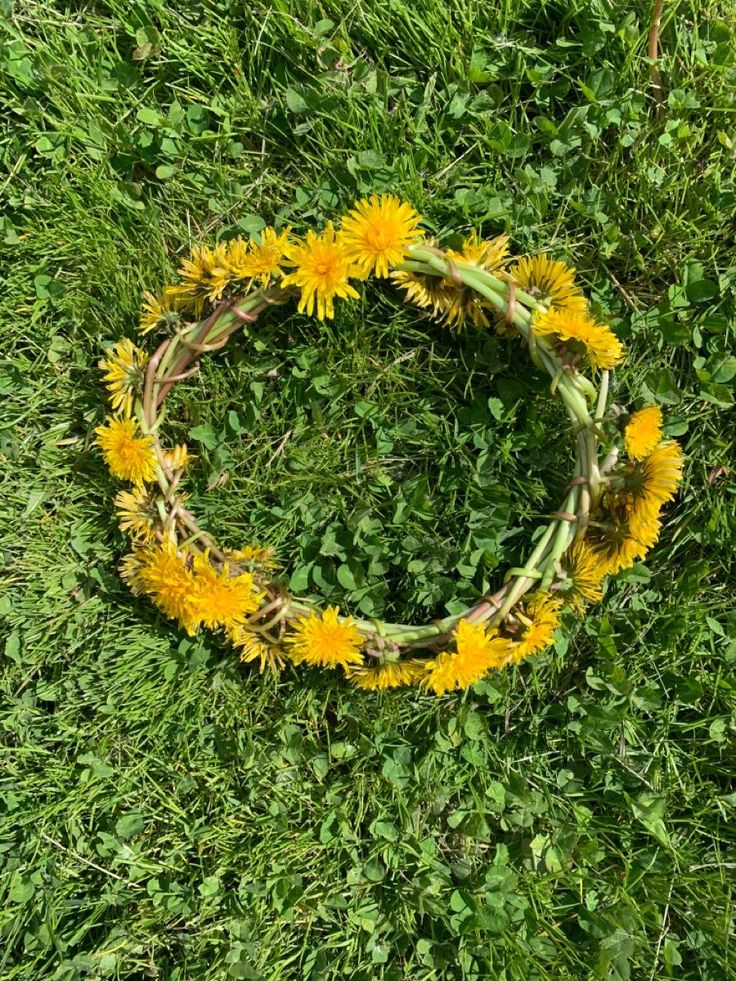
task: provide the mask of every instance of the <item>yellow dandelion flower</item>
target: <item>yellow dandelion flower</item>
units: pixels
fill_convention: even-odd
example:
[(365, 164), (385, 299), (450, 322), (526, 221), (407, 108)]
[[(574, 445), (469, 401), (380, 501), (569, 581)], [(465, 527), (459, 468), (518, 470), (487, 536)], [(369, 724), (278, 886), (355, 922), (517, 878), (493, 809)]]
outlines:
[(453, 327), (459, 332), (464, 327), (466, 320), (470, 320), (477, 328), (487, 328), (491, 325), (486, 311), (491, 309), (475, 291), (468, 288), (459, 288), (452, 303), (446, 313), (444, 319), (448, 326)]
[(114, 411), (121, 411), (126, 417), (131, 415), (135, 395), (142, 391), (146, 365), (148, 361), (146, 354), (126, 338), (114, 345), (107, 359), (101, 360), (98, 364), (99, 369), (104, 372), (104, 381), (110, 393), (110, 400)]
[(110, 419), (106, 425), (99, 426), (95, 430), (97, 441), (101, 448), (108, 467), (114, 476), (138, 485), (156, 480), (157, 459), (154, 449), (154, 437), (150, 435), (138, 435), (139, 429), (137, 420), (131, 419)]
[(139, 596), (143, 594), (143, 588), (140, 578), (140, 572), (143, 566), (143, 559), (142, 552), (138, 550), (134, 551), (123, 557), (120, 562), (118, 568), (121, 577), (131, 590), (134, 596)]
[(680, 446), (674, 440), (663, 440), (644, 459), (627, 465), (624, 469), (622, 481), (623, 487), (619, 492), (615, 505), (622, 513), (631, 536), (648, 548), (657, 540), (661, 526), (660, 513), (664, 504), (672, 499), (682, 478), (684, 459)]
[(275, 550), (269, 546), (249, 545), (240, 549), (234, 550), (228, 550), (226, 554), (232, 561), (240, 565), (247, 565), (262, 570), (271, 570), (279, 567), (274, 558)]
[(334, 298), (358, 298), (358, 293), (349, 283), (349, 277), (356, 275), (357, 269), (348, 258), (341, 237), (335, 234), (332, 222), (328, 222), (320, 236), (309, 230), (305, 242), (289, 246), (287, 252), (288, 263), (297, 268), (282, 279), (282, 286), (286, 287), (292, 285), (300, 288), (301, 294), (298, 310), (311, 316), (315, 310), (318, 320), (334, 318)]
[(659, 502), (664, 503), (673, 499), (683, 475), (684, 457), (680, 446), (675, 440), (662, 440), (652, 451), (637, 468), (641, 476), (641, 483), (639, 488), (632, 491), (636, 495), (637, 491)]
[(139, 332), (144, 335), (156, 329), (162, 329), (168, 331), (176, 328), (182, 320), (182, 305), (177, 296), (177, 288), (167, 286), (159, 296), (147, 291), (144, 294), (139, 324)]
[(627, 507), (619, 501), (616, 506), (603, 516), (604, 520), (600, 522), (601, 527), (592, 527), (586, 538), (604, 575), (613, 574), (633, 566), (635, 562), (643, 558), (656, 542), (662, 525), (655, 515), (640, 512), (640, 517), (634, 519), (634, 526), (638, 534), (634, 535), (630, 521), (632, 513), (630, 501)]
[(663, 421), (661, 408), (657, 406), (648, 406), (632, 414), (626, 425), (624, 438), (626, 451), (631, 459), (640, 460), (649, 455), (659, 443), (662, 437), (662, 429)]
[(198, 294), (190, 283), (181, 283), (167, 287), (172, 302), (176, 303), (179, 309), (188, 311), (193, 321), (202, 318), (207, 296)]
[(229, 564), (225, 563), (221, 571), (217, 571), (211, 563), (207, 555), (198, 555), (194, 557), (195, 605), (202, 623), (212, 629), (222, 626), (230, 628), (241, 623), (258, 609), (264, 594), (256, 590), (253, 575), (248, 572), (231, 576)]
[(637, 560), (643, 559), (654, 541), (648, 546), (632, 536), (626, 533), (627, 529), (617, 530), (616, 532), (605, 537), (594, 546), (594, 550), (607, 574), (615, 574), (625, 569), (631, 568)]
[[(490, 324), (488, 312), (493, 313), (499, 333), (513, 333), (507, 327), (506, 322), (498, 318), (497, 311), (476, 291), (462, 285), (457, 285), (449, 278), (446, 283), (455, 287), (453, 297), (445, 316), (446, 322), (460, 330), (468, 318), (477, 328), (488, 328)], [(448, 249), (446, 255), (451, 260), (475, 265), (491, 273), (501, 274), (508, 261), (509, 253), (508, 244), (510, 239), (504, 234), (489, 240), (481, 240), (475, 230), (465, 241), (460, 251)]]
[(178, 285), (170, 288), (170, 293), (176, 300), (191, 303), (196, 313), (201, 314), (206, 301), (215, 301), (220, 300), (225, 289), (236, 279), (228, 261), (228, 247), (226, 243), (219, 243), (213, 248), (206, 246), (194, 246), (190, 259), (184, 259), (178, 271), (182, 282)]
[(407, 686), (422, 679), (426, 672), (425, 662), (416, 658), (406, 660), (387, 660), (373, 664), (366, 663), (356, 666), (352, 666), (347, 669), (347, 676), (353, 685), (363, 690), (380, 691), (398, 687)]
[(373, 271), (378, 278), (388, 277), (390, 267), (400, 264), (406, 256), (408, 247), (422, 238), (418, 228), (421, 218), (407, 203), (392, 195), (373, 196), (360, 200), (342, 221), (341, 233), (347, 256), (358, 268), (360, 277), (366, 279)]
[(443, 652), (426, 664), (426, 673), (421, 685), (441, 695), (450, 690), (466, 688), (476, 683), (490, 670), (502, 667), (509, 655), (510, 645), (508, 640), (497, 635), (496, 631), (486, 632), (483, 624), (472, 624), (462, 619), (458, 624), (455, 637), (456, 652)]
[(585, 602), (596, 603), (602, 599), (602, 582), (605, 575), (604, 568), (596, 554), (587, 542), (583, 540), (577, 540), (567, 552), (564, 559), (566, 578), (563, 583), (561, 592), (566, 602), (579, 612), (583, 609)]
[(160, 545), (145, 547), (139, 550), (135, 559), (129, 560), (126, 569), (126, 576), (135, 595), (146, 594), (167, 617), (177, 621), (190, 636), (194, 634), (201, 620), (201, 616), (196, 600), (196, 581), (186, 562), (184, 555), (180, 554), (173, 542), (167, 540)]
[[(508, 258), (508, 235), (502, 235), (487, 241), (480, 240), (475, 230), (464, 243), (461, 251), (447, 250), (446, 256), (451, 260), (473, 264), (491, 273), (500, 272)], [(486, 312), (494, 309), (474, 290), (457, 284), (451, 279), (445, 279), (448, 289), (454, 287), (452, 300), (444, 314), (447, 324), (461, 330), (466, 320), (470, 320), (477, 328), (489, 328), (490, 322)]]
[(509, 255), (509, 237), (503, 234), (489, 240), (481, 240), (475, 229), (464, 242), (461, 251), (448, 249), (446, 254), (451, 260), (477, 265), (489, 272), (495, 272), (501, 270), (507, 262)]
[(574, 355), (586, 353), (594, 368), (613, 369), (624, 360), (625, 352), (622, 344), (608, 326), (598, 323), (588, 315), (570, 311), (550, 309), (535, 316), (533, 322), (533, 330), (536, 335), (564, 343)]
[(246, 267), (249, 250), (249, 241), (240, 236), (235, 238), (227, 240), (224, 244), (224, 254), (226, 263), (233, 280), (243, 281), (253, 279)]
[(236, 648), (241, 661), (245, 663), (251, 663), (258, 661), (260, 674), (267, 669), (275, 674), (283, 667), (284, 663), (283, 653), (279, 647), (268, 642), (262, 637), (251, 631), (245, 626), (238, 624), (227, 629), (227, 633), (231, 642)]
[(623, 502), (626, 512), (629, 531), (632, 537), (648, 548), (655, 543), (659, 536), (661, 525), (660, 517), (661, 507), (661, 502), (646, 495), (624, 497)]
[(183, 470), (188, 466), (192, 459), (191, 455), (188, 448), (185, 444), (177, 444), (172, 448), (163, 452), (163, 459), (168, 468), (174, 471)]
[[(421, 308), (430, 310), (435, 319), (459, 330), (464, 326), (466, 320), (470, 320), (476, 327), (487, 328), (490, 323), (487, 312), (493, 309), (476, 291), (454, 281), (451, 277), (431, 276), (403, 270), (396, 270), (390, 274), (394, 283), (405, 291), (406, 300)], [(487, 241), (481, 241), (474, 232), (464, 243), (461, 251), (447, 250), (446, 254), (449, 259), (477, 265), (491, 272), (497, 272), (505, 265), (508, 249), (508, 237), (503, 235)], [(427, 240), (427, 245), (436, 246), (435, 240)]]
[(310, 665), (330, 667), (358, 665), (362, 662), (360, 648), (364, 640), (355, 623), (350, 617), (338, 620), (339, 608), (330, 606), (320, 615), (315, 613), (303, 618), (296, 623), (293, 634), (286, 639), (290, 647), (290, 656), (295, 663), (306, 663)]
[(567, 267), (563, 262), (550, 259), (546, 254), (522, 258), (509, 272), (509, 276), (518, 287), (552, 309), (564, 310), (584, 315), (587, 309), (587, 304), (580, 288), (575, 282), (575, 269)]
[(397, 286), (405, 291), (405, 299), (420, 308), (430, 311), (434, 318), (441, 321), (445, 319), (457, 300), (459, 289), (453, 281), (440, 276), (431, 276), (404, 270), (396, 270), (391, 273), (391, 279)]
[(538, 594), (526, 606), (524, 611), (519, 610), (515, 614), (523, 629), (520, 638), (513, 643), (510, 652), (510, 661), (517, 663), (530, 655), (544, 650), (553, 643), (555, 629), (559, 626), (561, 615), (561, 600), (556, 597), (551, 597), (546, 594)]
[(257, 281), (262, 285), (266, 285), (272, 278), (281, 278), (284, 274), (282, 267), (285, 263), (289, 241), (290, 228), (278, 234), (273, 227), (266, 227), (260, 234), (259, 240), (254, 239), (246, 244), (241, 237), (228, 243), (228, 262), (236, 279)]
[(150, 543), (154, 540), (156, 525), (160, 519), (154, 502), (148, 490), (142, 487), (137, 487), (130, 491), (119, 491), (115, 498), (115, 505), (119, 518), (120, 529), (139, 542)]

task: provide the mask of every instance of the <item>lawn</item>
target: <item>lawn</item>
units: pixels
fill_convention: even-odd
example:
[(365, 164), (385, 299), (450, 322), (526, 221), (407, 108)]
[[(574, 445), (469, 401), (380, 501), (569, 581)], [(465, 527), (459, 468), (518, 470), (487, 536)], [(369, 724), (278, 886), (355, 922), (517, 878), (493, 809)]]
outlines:
[[(0, 0), (0, 215), (2, 366), (0, 377), (0, 736), (0, 979), (269, 979), (618, 979), (736, 979), (733, 933), (736, 683), (734, 316), (736, 305), (736, 20), (732, 3), (665, 2), (656, 89), (647, 55), (650, 3), (397, 0), (239, 2), (174, 0)], [(438, 237), (508, 233), (517, 254), (543, 250), (576, 266), (585, 289), (630, 352), (612, 399), (624, 406), (658, 402), (687, 455), (687, 477), (648, 561), (618, 576), (584, 620), (567, 616), (553, 648), (460, 694), (362, 693), (330, 673), (289, 668), (260, 677), (212, 634), (188, 638), (127, 590), (115, 571), (125, 548), (111, 505), (116, 490), (92, 437), (107, 410), (97, 364), (110, 341), (136, 336), (142, 291), (163, 286), (193, 244), (253, 232), (276, 220), (304, 233), (374, 191), (404, 195)], [(272, 313), (175, 391), (167, 433), (198, 453), (188, 491), (205, 524), (234, 547), (254, 539), (276, 545), (286, 583), (366, 616), (426, 621), (470, 603), (519, 562), (538, 518), (555, 507), (570, 470), (570, 431), (544, 379), (516, 342), (468, 327), (458, 336), (405, 306), (390, 285), (375, 284), (323, 325), (290, 309)]]

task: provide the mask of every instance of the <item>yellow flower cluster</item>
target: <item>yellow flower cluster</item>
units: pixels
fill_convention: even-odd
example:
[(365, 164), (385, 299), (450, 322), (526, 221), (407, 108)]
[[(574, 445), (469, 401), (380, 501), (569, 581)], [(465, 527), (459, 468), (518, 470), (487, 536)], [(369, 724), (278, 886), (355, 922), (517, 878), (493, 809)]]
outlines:
[[(392, 195), (373, 196), (358, 201), (342, 219), (338, 229), (329, 221), (321, 232), (308, 231), (304, 239), (293, 239), (288, 228), (278, 232), (270, 226), (249, 242), (238, 238), (210, 246), (198, 245), (179, 267), (179, 284), (167, 286), (159, 297), (147, 293), (140, 326), (143, 333), (158, 327), (175, 327), (186, 313), (201, 317), (206, 305), (239, 294), (257, 285), (264, 288), (271, 284), (298, 293), (298, 309), (321, 320), (334, 318), (336, 299), (356, 299), (359, 294), (350, 281), (389, 276), (405, 293), (406, 299), (458, 331), (467, 321), (486, 329), (493, 318), (502, 334), (508, 328), (485, 296), (466, 284), (457, 273), (458, 268), (471, 273), (475, 268), (514, 285), (538, 306), (533, 320), (534, 334), (563, 352), (571, 364), (586, 354), (594, 368), (610, 369), (623, 362), (624, 347), (612, 331), (589, 315), (585, 298), (575, 279), (575, 270), (542, 254), (524, 258), (509, 267), (508, 237), (504, 234), (485, 241), (474, 231), (459, 248), (439, 252), (433, 239), (421, 242), (420, 216), (405, 202)], [(400, 267), (418, 244), (445, 257), (450, 273), (434, 275)]]
[[(539, 305), (533, 320), (534, 336), (543, 339), (562, 354), (568, 364), (573, 365), (586, 355), (594, 368), (611, 369), (622, 363), (625, 354), (623, 346), (611, 329), (590, 316), (582, 290), (575, 280), (575, 271), (559, 261), (540, 255), (524, 258), (509, 268), (508, 238), (505, 234), (483, 242), (474, 231), (459, 251), (449, 249), (444, 254), (450, 262), (451, 271), (461, 262), (463, 269), (474, 266), (512, 284)], [(459, 330), (469, 321), (479, 328), (488, 328), (494, 309), (485, 297), (453, 275), (439, 276), (399, 268), (391, 274), (393, 281), (404, 290), (407, 301), (429, 312), (435, 319)], [(508, 324), (495, 316), (497, 330), (503, 334), (509, 332)], [(434, 250), (437, 243), (430, 239), (424, 245)]]
[(533, 316), (532, 325), (534, 336), (552, 345), (567, 365), (574, 366), (586, 355), (593, 368), (611, 370), (623, 362), (626, 354), (622, 343), (608, 326), (597, 322), (589, 313), (587, 303), (581, 289), (575, 280), (575, 271), (560, 261), (551, 259), (544, 254), (523, 258), (508, 270), (508, 280), (539, 304)]
[(492, 669), (502, 668), (507, 663), (513, 646), (510, 641), (499, 636), (495, 630), (487, 631), (483, 624), (473, 624), (463, 619), (458, 624), (455, 635), (455, 652), (444, 651), (428, 663), (426, 675), (421, 684), (439, 695), (455, 689), (469, 687), (477, 682)]
[(657, 443), (647, 456), (624, 464), (615, 472), (603, 501), (602, 513), (596, 527), (589, 533), (587, 540), (601, 577), (626, 569), (645, 556), (658, 539), (661, 528), (661, 510), (666, 503), (672, 500), (682, 478), (684, 459), (681, 448), (676, 441), (664, 439)]
[(99, 362), (112, 407), (117, 414), (95, 429), (96, 440), (111, 473), (117, 478), (133, 484), (132, 490), (119, 492), (114, 499), (122, 530), (127, 532), (135, 542), (147, 544), (153, 542), (156, 525), (161, 516), (150, 488), (164, 471), (180, 475), (192, 460), (187, 445), (180, 444), (168, 449), (160, 448), (155, 433), (143, 432), (138, 418), (140, 406), (134, 411), (136, 401), (141, 397), (148, 360), (147, 356), (127, 338), (112, 346), (106, 358)]
[(320, 235), (309, 231), (304, 242), (294, 244), (287, 250), (288, 260), (293, 269), (281, 282), (284, 287), (297, 287), (300, 291), (299, 312), (315, 313), (318, 319), (334, 318), (334, 298), (358, 298), (358, 293), (348, 280), (352, 278), (363, 280), (373, 273), (378, 277), (386, 277), (391, 267), (401, 263), (406, 256), (408, 247), (420, 239), (420, 218), (408, 204), (391, 195), (380, 197), (375, 196), (358, 202), (350, 213), (343, 218), (340, 231), (336, 231), (330, 221)]
[(309, 230), (303, 240), (292, 238), (289, 228), (280, 231), (268, 226), (256, 237), (247, 242), (240, 237), (211, 246), (197, 245), (179, 267), (179, 283), (165, 287), (160, 296), (146, 293), (140, 323), (141, 332), (146, 333), (154, 329), (176, 327), (187, 312), (201, 318), (208, 303), (215, 303), (230, 295), (242, 294), (256, 284), (262, 288), (277, 282), (283, 289), (293, 289), (299, 292), (299, 311), (325, 319), (334, 318), (334, 299), (356, 299), (359, 295), (350, 280), (364, 280), (372, 274), (383, 278), (406, 258), (408, 248), (421, 238), (420, 217), (407, 203), (392, 195), (374, 196), (358, 201), (344, 218), (338, 231), (330, 221), (319, 234)]
[(454, 633), (455, 651), (444, 651), (427, 664), (421, 684), (439, 695), (451, 690), (467, 688), (480, 680), (491, 670), (499, 670), (547, 648), (552, 642), (555, 629), (559, 626), (562, 604), (561, 599), (538, 593), (527, 605), (526, 610), (517, 612), (513, 622), (505, 621), (502, 630), (488, 629), (482, 624), (474, 624), (464, 619), (460, 620)]
[(261, 232), (260, 237), (246, 242), (240, 237), (212, 246), (194, 246), (191, 257), (184, 260), (179, 269), (180, 284), (165, 287), (163, 298), (159, 301), (163, 306), (166, 300), (180, 310), (192, 310), (197, 316), (201, 315), (206, 303), (219, 301), (227, 290), (231, 288), (241, 293), (256, 282), (265, 287), (271, 280), (282, 277), (290, 246), (288, 228), (280, 233), (268, 226)]
[(192, 554), (178, 549), (171, 540), (167, 539), (162, 542), (138, 547), (122, 561), (121, 573), (135, 595), (147, 595), (168, 618), (176, 621), (192, 636), (201, 624), (213, 630), (220, 626), (231, 630), (244, 623), (247, 618), (257, 611), (264, 594), (258, 591), (252, 573), (232, 573), (227, 562), (218, 570), (213, 566), (207, 553)]

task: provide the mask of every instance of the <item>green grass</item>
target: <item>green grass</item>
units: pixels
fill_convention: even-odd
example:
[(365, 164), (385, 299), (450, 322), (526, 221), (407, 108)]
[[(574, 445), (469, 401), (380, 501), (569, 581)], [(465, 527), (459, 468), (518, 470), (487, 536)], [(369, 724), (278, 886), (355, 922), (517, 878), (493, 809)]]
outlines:
[[(259, 3), (109, 0), (65, 3), (0, 0), (0, 102), (3, 370), (0, 376), (0, 610), (3, 620), (0, 800), (0, 978), (5, 979), (509, 979), (722, 979), (736, 977), (732, 950), (736, 621), (734, 483), (734, 400), (736, 23), (730, 3), (666, 3), (661, 40), (662, 105), (653, 97), (646, 55), (650, 4), (474, 2)], [(276, 218), (300, 231), (336, 216), (359, 195), (388, 189), (410, 199), (436, 234), (508, 231), (518, 252), (544, 248), (575, 263), (588, 292), (630, 349), (613, 399), (625, 406), (656, 399), (688, 454), (687, 480), (650, 559), (615, 580), (584, 622), (567, 621), (554, 649), (459, 696), (361, 695), (326, 673), (286, 670), (277, 680), (256, 676), (212, 636), (188, 640), (125, 589), (114, 571), (124, 546), (112, 516), (113, 485), (91, 440), (105, 405), (96, 365), (107, 341), (134, 335), (141, 292), (164, 284), (192, 243), (248, 231)], [(190, 487), (195, 510), (230, 544), (273, 540), (293, 585), (363, 613), (429, 619), (497, 583), (568, 479), (570, 437), (541, 377), (516, 345), (470, 330), (457, 338), (401, 306), (389, 287), (376, 287), (325, 326), (295, 314), (268, 317), (177, 391), (169, 434), (194, 444), (200, 457)]]

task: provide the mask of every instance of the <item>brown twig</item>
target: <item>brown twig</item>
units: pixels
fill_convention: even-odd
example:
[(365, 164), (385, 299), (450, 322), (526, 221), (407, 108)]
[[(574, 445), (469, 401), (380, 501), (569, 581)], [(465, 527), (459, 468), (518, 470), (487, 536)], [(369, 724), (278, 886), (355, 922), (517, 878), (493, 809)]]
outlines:
[(649, 35), (649, 56), (651, 63), (651, 85), (659, 102), (662, 102), (662, 94), (661, 79), (658, 62), (658, 42), (660, 30), (663, 4), (663, 0), (654, 0), (654, 4)]
[(455, 285), (462, 288), (463, 282), (456, 263), (449, 257), (445, 256), (449, 269), (450, 277)]
[(485, 596), (469, 613), (465, 615), (464, 619), (470, 623), (474, 623), (479, 620), (482, 620), (488, 612), (497, 612), (501, 607), (501, 603), (511, 584), (510, 582), (505, 584), (494, 594), (489, 596)]
[(162, 376), (154, 378), (153, 385), (159, 385), (177, 382), (193, 376), (199, 369), (199, 365), (196, 364), (188, 370), (175, 375)]
[(567, 511), (553, 511), (549, 516), (550, 518), (554, 518), (562, 520), (569, 522), (574, 522), (578, 520), (578, 515), (574, 513)]
[(149, 428), (153, 426), (155, 421), (156, 407), (153, 398), (153, 389), (155, 382), (156, 371), (164, 354), (168, 349), (172, 338), (168, 338), (160, 345), (149, 360), (146, 370), (144, 385), (143, 400), (144, 421)]
[(258, 315), (243, 311), (234, 302), (230, 307), (230, 311), (237, 317), (247, 324), (251, 324), (256, 322)]

